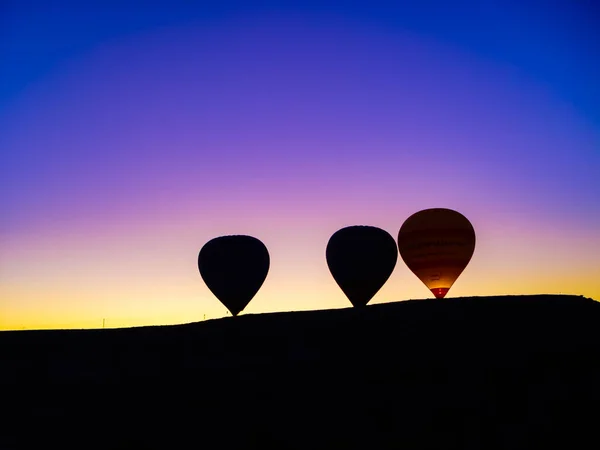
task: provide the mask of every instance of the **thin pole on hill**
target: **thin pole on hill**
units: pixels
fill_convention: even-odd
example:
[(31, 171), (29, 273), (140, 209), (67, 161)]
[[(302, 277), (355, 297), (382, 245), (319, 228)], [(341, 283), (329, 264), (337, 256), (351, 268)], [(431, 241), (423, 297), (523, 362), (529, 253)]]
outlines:
[(103, 318), (103, 327), (102, 327), (104, 330), (105, 326), (105, 318)]

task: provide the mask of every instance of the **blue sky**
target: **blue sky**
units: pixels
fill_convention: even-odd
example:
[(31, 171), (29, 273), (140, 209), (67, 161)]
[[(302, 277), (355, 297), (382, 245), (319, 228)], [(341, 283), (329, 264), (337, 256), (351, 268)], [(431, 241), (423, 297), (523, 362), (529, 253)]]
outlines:
[(557, 92), (596, 125), (600, 123), (600, 61), (600, 8), (594, 0), (576, 2), (565, 0), (531, 1), (442, 1), (426, 0), (407, 2), (243, 1), (202, 1), (198, 2), (160, 1), (143, 2), (127, 0), (119, 1), (23, 1), (5, 0), (0, 7), (0, 56), (2, 63), (0, 74), (0, 103), (15, 98), (26, 86), (70, 60), (104, 42), (158, 27), (167, 27), (193, 21), (211, 23), (225, 18), (253, 14), (286, 14), (305, 15), (325, 22), (328, 17), (349, 19), (384, 27), (408, 30), (465, 50), (477, 57), (510, 64)]

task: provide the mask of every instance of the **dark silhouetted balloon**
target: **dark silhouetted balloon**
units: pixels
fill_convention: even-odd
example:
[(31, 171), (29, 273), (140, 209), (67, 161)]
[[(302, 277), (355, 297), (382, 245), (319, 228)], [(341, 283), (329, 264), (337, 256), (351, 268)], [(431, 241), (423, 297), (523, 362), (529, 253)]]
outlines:
[(270, 260), (267, 248), (259, 239), (250, 236), (240, 235), (234, 235), (214, 238), (205, 244), (199, 252), (198, 265), (201, 276), (210, 290), (224, 305), (234, 317), (245, 308), (260, 288), (265, 280), (270, 266)]
[(328, 265), (334, 279), (351, 302), (354, 307), (365, 306), (387, 281), (394, 269), (398, 258), (396, 243), (391, 235), (380, 228), (369, 226), (350, 226), (339, 230), (331, 236), (326, 249), (326, 257)]
[(474, 252), (476, 239), (473, 226), (467, 218), (454, 210), (442, 208), (434, 208), (420, 211), (410, 216), (403, 224), (398, 235), (398, 247), (401, 257), (412, 272), (429, 288), (436, 298), (443, 298), (469, 263)]

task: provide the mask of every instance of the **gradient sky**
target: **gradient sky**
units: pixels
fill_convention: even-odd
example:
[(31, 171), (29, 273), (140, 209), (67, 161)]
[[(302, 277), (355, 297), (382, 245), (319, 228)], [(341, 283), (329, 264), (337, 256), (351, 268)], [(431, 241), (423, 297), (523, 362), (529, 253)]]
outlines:
[[(250, 234), (264, 241), (271, 254), (271, 269), (266, 282), (244, 313), (349, 307), (349, 303), (329, 273), (324, 256), (328, 238), (340, 227), (359, 224), (379, 226), (396, 237), (402, 222), (415, 211), (435, 206), (459, 210), (474, 224), (478, 241), (472, 261), (447, 296), (552, 293), (578, 294), (600, 299), (600, 15), (594, 2), (548, 1), (414, 2), (413, 6), (348, 5), (307, 1), (278, 4), (243, 2), (154, 2), (141, 8), (140, 2), (26, 2), (2, 1), (0, 14), (0, 329), (101, 327), (104, 318), (108, 327), (191, 322), (224, 316), (226, 310), (205, 286), (197, 270), (197, 253), (207, 240), (223, 234)], [(433, 297), (400, 259), (391, 279), (370, 303)]]

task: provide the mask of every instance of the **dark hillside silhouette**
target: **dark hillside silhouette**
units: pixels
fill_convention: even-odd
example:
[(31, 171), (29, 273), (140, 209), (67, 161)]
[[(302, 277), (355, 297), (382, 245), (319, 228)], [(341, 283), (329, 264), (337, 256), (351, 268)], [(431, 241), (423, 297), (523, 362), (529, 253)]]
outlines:
[(559, 449), (600, 448), (598, 406), (600, 402), (600, 303), (577, 296), (509, 296), (398, 302), (337, 310), (247, 315), (185, 325), (108, 330), (1, 332), (0, 337), (0, 383), (3, 391), (0, 448), (171, 449), (207, 448), (258, 449)]

